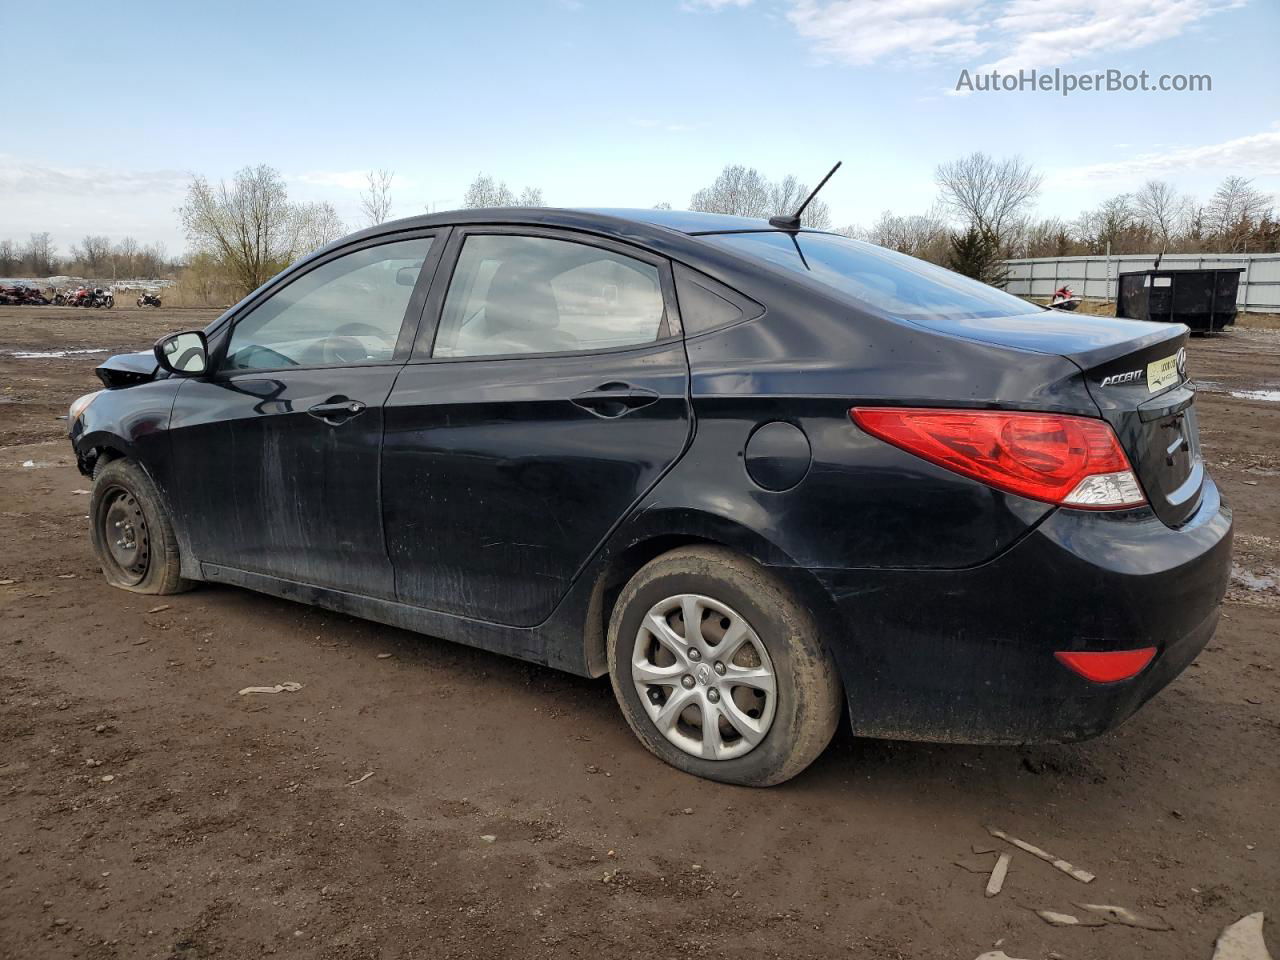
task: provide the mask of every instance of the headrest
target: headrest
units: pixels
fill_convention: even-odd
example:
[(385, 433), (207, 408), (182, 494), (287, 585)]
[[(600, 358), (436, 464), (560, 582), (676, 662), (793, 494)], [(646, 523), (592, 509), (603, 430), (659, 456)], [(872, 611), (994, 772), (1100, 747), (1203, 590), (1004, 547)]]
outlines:
[(537, 261), (512, 259), (504, 262), (497, 270), (491, 280), (486, 297), (485, 310), (486, 322), (494, 329), (556, 328), (560, 323), (558, 305), (550, 283), (538, 273), (540, 265)]

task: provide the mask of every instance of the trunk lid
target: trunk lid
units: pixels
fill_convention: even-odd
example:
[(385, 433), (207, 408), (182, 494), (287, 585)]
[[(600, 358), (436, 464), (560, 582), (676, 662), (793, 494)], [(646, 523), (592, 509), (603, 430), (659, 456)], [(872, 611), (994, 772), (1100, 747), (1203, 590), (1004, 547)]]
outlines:
[(1204, 470), (1199, 441), (1194, 384), (1186, 379), (1186, 326), (1167, 325), (1168, 336), (1153, 341), (1136, 342), (1132, 349), (1084, 368), (1087, 386), (1102, 415), (1114, 429), (1155, 512), (1170, 527), (1177, 527), (1189, 520), (1200, 504)]
[(1188, 329), (1181, 324), (1155, 323), (1046, 311), (1002, 319), (935, 317), (911, 321), (956, 336), (1020, 349), (1061, 355), (1083, 370), (1087, 387), (1103, 418), (1112, 426), (1156, 515), (1172, 528), (1185, 523), (1198, 509), (1204, 476), (1194, 402), (1195, 388), (1185, 375)]

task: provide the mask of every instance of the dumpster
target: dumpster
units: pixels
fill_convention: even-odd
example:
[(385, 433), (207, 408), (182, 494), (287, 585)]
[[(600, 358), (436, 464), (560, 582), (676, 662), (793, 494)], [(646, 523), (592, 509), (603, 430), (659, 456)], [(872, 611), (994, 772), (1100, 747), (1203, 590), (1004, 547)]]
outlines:
[(1183, 270), (1155, 269), (1119, 274), (1116, 316), (1142, 320), (1184, 323), (1194, 332), (1209, 333), (1219, 331), (1235, 322), (1239, 281), (1244, 268)]

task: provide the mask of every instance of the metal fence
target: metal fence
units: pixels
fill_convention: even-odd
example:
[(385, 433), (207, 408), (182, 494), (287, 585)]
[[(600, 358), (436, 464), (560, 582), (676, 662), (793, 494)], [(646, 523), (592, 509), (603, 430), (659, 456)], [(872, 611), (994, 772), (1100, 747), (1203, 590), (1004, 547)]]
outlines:
[[(1119, 274), (1150, 269), (1155, 265), (1156, 254), (1123, 255), (1020, 259), (1005, 261), (1009, 274), (1005, 289), (1010, 293), (1024, 297), (1049, 298), (1057, 288), (1065, 284), (1083, 298), (1112, 301), (1116, 298)], [(1226, 268), (1243, 268), (1237, 300), (1239, 309), (1254, 312), (1280, 313), (1280, 253), (1263, 254), (1165, 254), (1160, 261), (1160, 267), (1172, 269)]]

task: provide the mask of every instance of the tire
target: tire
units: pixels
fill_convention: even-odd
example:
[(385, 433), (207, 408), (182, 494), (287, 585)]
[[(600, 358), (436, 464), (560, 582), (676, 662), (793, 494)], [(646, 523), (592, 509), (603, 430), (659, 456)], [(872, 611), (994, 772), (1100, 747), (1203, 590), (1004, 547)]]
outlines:
[(193, 583), (180, 577), (180, 556), (170, 516), (151, 479), (136, 462), (128, 459), (115, 459), (98, 465), (95, 470), (90, 505), (92, 546), (108, 583), (121, 589), (141, 594), (162, 595), (178, 593), (190, 589)]
[[(629, 581), (614, 605), (608, 632), (608, 665), (614, 692), (629, 726), (648, 750), (678, 769), (711, 780), (749, 786), (780, 784), (801, 772), (821, 754), (835, 734), (842, 706), (842, 693), (834, 662), (819, 637), (815, 620), (789, 589), (752, 561), (721, 547), (697, 546), (670, 551), (647, 564)], [(684, 632), (684, 610), (698, 611), (701, 655), (695, 663), (691, 652), (681, 660), (674, 652)], [(647, 625), (655, 609), (673, 631), (663, 643)], [(710, 742), (701, 721), (705, 708), (720, 712)], [(663, 680), (638, 690), (637, 675), (642, 669)], [(733, 645), (728, 664), (714, 652)], [(700, 721), (695, 727), (685, 721), (695, 717)]]

